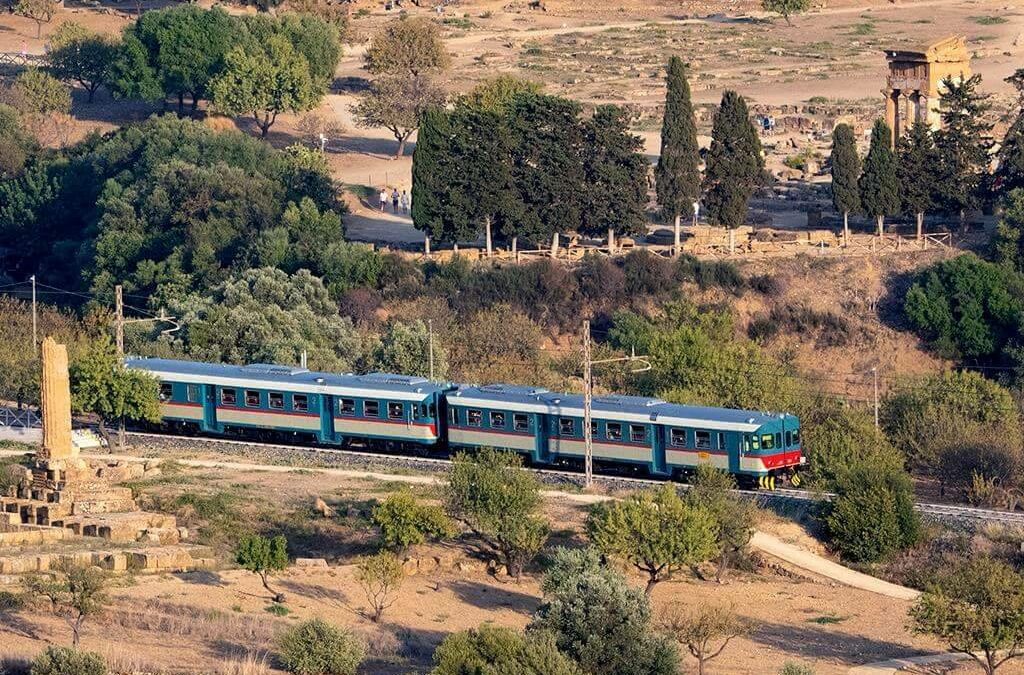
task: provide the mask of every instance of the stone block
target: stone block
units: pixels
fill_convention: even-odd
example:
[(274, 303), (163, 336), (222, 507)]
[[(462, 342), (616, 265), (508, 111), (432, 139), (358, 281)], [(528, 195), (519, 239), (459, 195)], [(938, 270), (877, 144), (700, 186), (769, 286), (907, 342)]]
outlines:
[(294, 565), (299, 568), (328, 568), (328, 564), (326, 560), (322, 558), (297, 558)]

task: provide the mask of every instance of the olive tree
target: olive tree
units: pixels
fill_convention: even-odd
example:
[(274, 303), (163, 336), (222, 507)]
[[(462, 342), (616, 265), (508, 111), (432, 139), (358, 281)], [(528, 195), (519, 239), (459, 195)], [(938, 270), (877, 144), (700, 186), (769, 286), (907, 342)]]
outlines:
[(283, 594), (275, 591), (269, 586), (269, 577), (272, 573), (282, 571), (287, 567), (289, 560), (287, 552), (287, 542), (284, 536), (277, 536), (271, 539), (257, 534), (244, 536), (237, 546), (235, 552), (235, 562), (243, 568), (258, 575), (264, 588), (273, 595), (273, 600), (278, 603), (283, 603), (285, 599)]
[(745, 634), (749, 629), (747, 623), (742, 620), (730, 609), (718, 607), (702, 607), (695, 611), (687, 612), (678, 607), (674, 607), (667, 611), (662, 621), (662, 626), (677, 642), (686, 647), (693, 657), (697, 659), (697, 675), (704, 675), (706, 671), (706, 663), (720, 655), (734, 638)]
[(397, 593), (404, 579), (404, 570), (401, 562), (395, 554), (388, 551), (381, 551), (374, 555), (362, 558), (357, 565), (356, 578), (366, 597), (371, 607), (370, 619), (375, 623), (379, 622), (385, 610), (392, 606), (397, 599)]
[(713, 514), (704, 507), (687, 505), (673, 486), (667, 485), (661, 488), (632, 495), (623, 501), (602, 503), (596, 506), (587, 519), (586, 532), (596, 548), (606, 555), (626, 560), (648, 576), (646, 591), (649, 595), (655, 585), (681, 568), (695, 565), (714, 556), (718, 549), (717, 540), (720, 529)]
[(533, 634), (525, 637), (511, 629), (484, 623), (479, 628), (448, 635), (434, 652), (434, 668), (430, 675), (465, 675), (469, 673), (485, 673), (527, 675), (580, 675), (581, 671), (568, 657), (560, 652), (549, 634)]
[(57, 12), (59, 8), (60, 4), (57, 0), (19, 0), (14, 6), (14, 13), (30, 19), (36, 23), (37, 27), (36, 39), (41, 38), (41, 28), (44, 23), (49, 23)]
[(72, 644), (75, 648), (79, 645), (82, 627), (86, 619), (103, 611), (107, 602), (108, 573), (96, 567), (76, 565), (65, 562), (55, 566), (52, 577), (40, 575), (29, 577), (25, 582), (26, 591), (31, 597), (45, 599), (54, 613), (67, 621), (72, 631)]
[(520, 459), (516, 454), (485, 448), (475, 454), (459, 453), (453, 459), (445, 491), (448, 514), (466, 525), (488, 548), (500, 556), (509, 576), (518, 578), (526, 564), (539, 552), (548, 536), (549, 524), (539, 513), (540, 501), (539, 482), (536, 477), (522, 469)]

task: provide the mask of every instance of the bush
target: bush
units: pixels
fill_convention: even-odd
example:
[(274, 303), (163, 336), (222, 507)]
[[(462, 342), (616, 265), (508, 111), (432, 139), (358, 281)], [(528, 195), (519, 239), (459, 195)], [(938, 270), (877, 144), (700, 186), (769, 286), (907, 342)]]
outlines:
[(577, 675), (580, 671), (573, 662), (559, 651), (551, 636), (547, 634), (533, 634), (526, 638), (509, 628), (483, 624), (477, 629), (448, 635), (434, 653), (435, 666), (430, 675), (464, 675), (472, 673), (499, 673), (511, 675)]
[(783, 666), (778, 675), (816, 675), (813, 666), (791, 662), (786, 662)]
[(346, 291), (338, 298), (339, 313), (343, 316), (350, 317), (354, 323), (364, 325), (376, 323), (377, 312), (383, 302), (380, 293), (374, 289), (363, 287), (356, 287)]
[(746, 288), (748, 283), (739, 270), (733, 263), (726, 261), (709, 261), (701, 260), (689, 255), (679, 257), (676, 274), (679, 281), (690, 281), (698, 284), (702, 289), (713, 288), (721, 288), (739, 296)]
[(356, 675), (358, 667), (365, 655), (365, 650), (362, 644), (348, 631), (338, 628), (320, 619), (313, 619), (304, 622), (286, 632), (280, 640), (279, 644), (281, 661), (287, 670), (298, 675)]
[(676, 281), (672, 261), (643, 249), (634, 249), (623, 258), (623, 269), (626, 293), (633, 295), (645, 294), (660, 295), (671, 291), (675, 286)]
[(843, 317), (832, 312), (821, 312), (802, 305), (788, 305), (774, 306), (767, 316), (761, 315), (752, 321), (748, 330), (748, 336), (755, 340), (768, 340), (782, 330), (802, 336), (816, 335), (816, 346), (820, 348), (847, 345), (853, 336), (853, 331), (849, 322)]
[(106, 664), (101, 656), (95, 653), (80, 651), (71, 648), (50, 646), (33, 661), (30, 673), (32, 675), (106, 675), (108, 671)]
[(785, 284), (777, 275), (767, 274), (754, 275), (749, 278), (748, 283), (751, 289), (763, 295), (773, 298), (777, 298), (783, 294), (785, 290)]
[(840, 476), (836, 484), (836, 495), (827, 507), (826, 524), (832, 545), (846, 559), (856, 562), (876, 562), (915, 543), (919, 537), (920, 525), (913, 501), (913, 489), (908, 476), (903, 472), (863, 463), (851, 468)]
[(622, 269), (607, 257), (596, 253), (589, 253), (584, 256), (575, 272), (581, 295), (595, 307), (606, 306), (614, 306), (620, 304), (625, 299), (626, 277)]
[(0, 613), (17, 611), (23, 608), (25, 604), (23, 596), (9, 591), (0, 591)]
[(373, 509), (371, 520), (380, 529), (384, 546), (400, 550), (423, 543), (429, 539), (441, 539), (453, 536), (455, 531), (454, 525), (439, 506), (419, 504), (410, 492), (403, 490), (388, 496), (380, 505)]
[(374, 555), (362, 558), (357, 565), (356, 579), (364, 591), (367, 600), (370, 604), (372, 612), (370, 618), (375, 623), (379, 623), (383, 613), (387, 609), (397, 600), (396, 595), (405, 577), (402, 561), (394, 554), (389, 551), (381, 551)]

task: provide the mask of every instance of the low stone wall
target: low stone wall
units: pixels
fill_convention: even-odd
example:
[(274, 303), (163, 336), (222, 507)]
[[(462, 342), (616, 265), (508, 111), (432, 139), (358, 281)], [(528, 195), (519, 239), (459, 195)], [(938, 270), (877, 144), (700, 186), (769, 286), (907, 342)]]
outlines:
[(63, 529), (28, 525), (14, 525), (9, 523), (0, 530), (0, 549), (7, 547), (41, 545), (45, 543), (63, 540), (73, 535), (68, 531)]
[(199, 569), (211, 569), (217, 564), (208, 549), (170, 546), (115, 551), (103, 550), (61, 553), (0, 556), (0, 576), (42, 573), (55, 569), (61, 564), (80, 566), (94, 566), (116, 572), (131, 571), (141, 573), (181, 572)]

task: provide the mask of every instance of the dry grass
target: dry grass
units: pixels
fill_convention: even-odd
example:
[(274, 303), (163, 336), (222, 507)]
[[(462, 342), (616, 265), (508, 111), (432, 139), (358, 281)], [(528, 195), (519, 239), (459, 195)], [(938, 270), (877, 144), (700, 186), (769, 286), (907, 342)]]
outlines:
[(268, 653), (257, 651), (251, 651), (242, 656), (227, 660), (219, 670), (217, 675), (267, 675), (271, 672), (268, 660)]
[(154, 600), (150, 600), (140, 606), (113, 608), (99, 620), (109, 625), (115, 625), (127, 630), (148, 631), (168, 635), (205, 640), (226, 640), (265, 648), (272, 643), (278, 631), (276, 622), (269, 618), (233, 615), (224, 612), (207, 610)]

